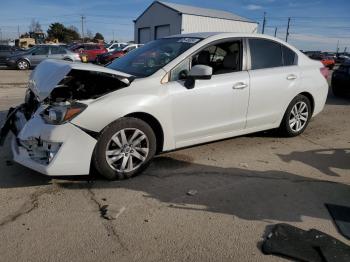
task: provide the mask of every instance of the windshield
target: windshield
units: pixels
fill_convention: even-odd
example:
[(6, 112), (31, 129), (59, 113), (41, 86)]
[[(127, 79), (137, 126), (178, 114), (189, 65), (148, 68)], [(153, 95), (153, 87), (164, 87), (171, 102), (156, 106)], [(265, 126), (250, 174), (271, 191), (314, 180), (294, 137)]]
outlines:
[(106, 67), (133, 75), (137, 77), (146, 77), (151, 75), (166, 65), (174, 59), (193, 46), (203, 39), (197, 38), (193, 38), (177, 37), (175, 38), (165, 38), (153, 41), (129, 53), (125, 56), (115, 60), (111, 64)]

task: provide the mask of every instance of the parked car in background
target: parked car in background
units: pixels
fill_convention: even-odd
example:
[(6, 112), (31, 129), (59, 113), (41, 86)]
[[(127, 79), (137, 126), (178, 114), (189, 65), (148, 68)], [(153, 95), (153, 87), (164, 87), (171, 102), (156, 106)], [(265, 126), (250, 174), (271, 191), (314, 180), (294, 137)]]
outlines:
[(332, 82), (331, 82), (333, 94), (336, 96), (341, 96), (350, 95), (350, 61), (347, 63), (345, 63), (341, 65), (333, 72), (332, 77)]
[(346, 63), (350, 63), (350, 56), (346, 55), (339, 55), (338, 57), (337, 55), (336, 62), (341, 64)]
[(12, 55), (17, 52), (22, 51), (24, 51), (21, 49), (13, 46), (7, 45), (0, 45), (0, 65), (6, 65), (6, 58)]
[(129, 52), (143, 45), (141, 44), (132, 44), (128, 45), (123, 48), (117, 49), (111, 52), (109, 52), (99, 55), (96, 56), (96, 62), (97, 64), (101, 64), (103, 65), (113, 61), (115, 59), (119, 58), (123, 56)]
[(153, 157), (159, 153), (250, 133), (277, 128), (284, 136), (293, 137), (303, 133), (311, 119), (323, 110), (328, 93), (327, 72), (321, 62), (311, 60), (294, 47), (277, 38), (256, 34), (226, 33), (199, 33), (171, 36), (153, 41), (114, 61), (106, 67), (81, 63), (64, 63), (60, 61), (47, 60), (38, 66), (31, 76), (26, 98), (27, 103), (11, 110), (1, 132), (3, 140), (10, 129), (15, 133), (11, 142), (14, 161), (49, 176), (76, 175), (88, 174), (92, 165), (107, 179), (120, 179), (132, 177), (146, 168)]
[(107, 48), (108, 52), (114, 51), (114, 50), (118, 49), (122, 49), (127, 46), (129, 45), (126, 43), (114, 43), (110, 44)]
[(74, 62), (81, 61), (79, 54), (73, 52), (67, 49), (63, 46), (57, 45), (38, 45), (24, 52), (16, 53), (10, 56), (6, 60), (6, 65), (12, 68), (16, 68), (20, 70), (25, 70), (37, 66), (41, 62), (46, 59), (53, 59), (64, 60)]
[(335, 65), (335, 59), (333, 57), (329, 56), (325, 56), (322, 54), (314, 54), (310, 56), (308, 56), (312, 59), (316, 60), (321, 61), (324, 66), (330, 69), (333, 69)]
[(74, 52), (79, 53), (83, 62), (93, 62), (96, 60), (96, 56), (100, 54), (106, 53), (107, 51), (103, 44), (83, 43), (82, 44), (78, 44), (71, 47), (69, 48)]

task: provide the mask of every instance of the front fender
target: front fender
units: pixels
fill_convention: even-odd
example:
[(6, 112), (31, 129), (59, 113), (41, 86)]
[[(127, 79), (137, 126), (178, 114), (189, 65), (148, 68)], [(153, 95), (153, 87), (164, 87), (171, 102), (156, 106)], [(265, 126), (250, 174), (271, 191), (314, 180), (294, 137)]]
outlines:
[(169, 150), (174, 148), (174, 142), (172, 138), (172, 117), (170, 108), (171, 104), (169, 97), (164, 94), (162, 95), (141, 94), (125, 95), (122, 94), (122, 90), (117, 91), (119, 96), (114, 96), (102, 98), (92, 102), (88, 106), (79, 116), (72, 120), (72, 123), (78, 126), (91, 131), (99, 133), (107, 126), (120, 118), (133, 113), (146, 113), (156, 118), (162, 127), (164, 135), (164, 150)]

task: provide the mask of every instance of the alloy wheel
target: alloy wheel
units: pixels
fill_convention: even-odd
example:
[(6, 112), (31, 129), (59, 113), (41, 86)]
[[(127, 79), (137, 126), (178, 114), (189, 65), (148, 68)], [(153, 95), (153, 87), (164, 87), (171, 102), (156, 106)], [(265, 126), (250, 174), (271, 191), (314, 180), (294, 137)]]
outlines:
[(137, 169), (146, 161), (149, 151), (149, 141), (147, 137), (144, 132), (136, 128), (126, 128), (119, 131), (111, 137), (110, 141), (107, 143), (106, 152), (106, 160), (110, 167), (114, 170), (121, 173), (131, 172)]
[(291, 111), (290, 117), (289, 120), (289, 125), (292, 131), (294, 132), (298, 132), (302, 130), (304, 128), (308, 121), (309, 116), (308, 107), (306, 103), (302, 101), (300, 101), (294, 105)]
[(19, 61), (18, 64), (18, 68), (21, 70), (26, 70), (28, 67), (28, 63), (25, 61)]

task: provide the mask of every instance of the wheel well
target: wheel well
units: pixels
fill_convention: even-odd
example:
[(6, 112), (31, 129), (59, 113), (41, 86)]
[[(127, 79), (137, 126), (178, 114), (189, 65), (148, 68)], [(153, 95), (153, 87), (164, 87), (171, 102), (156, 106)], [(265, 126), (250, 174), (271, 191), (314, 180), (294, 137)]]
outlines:
[(312, 115), (313, 113), (315, 104), (314, 106), (314, 99), (313, 97), (310, 93), (306, 92), (302, 92), (304, 93), (300, 93), (300, 95), (303, 95), (309, 99), (311, 105)]
[(31, 64), (29, 60), (25, 58), (19, 58), (16, 62), (16, 64), (20, 61), (24, 60), (25, 61), (29, 64), (30, 67), (31, 65)]
[(149, 124), (155, 134), (157, 143), (157, 149), (156, 153), (158, 153), (162, 152), (163, 148), (164, 140), (164, 135), (163, 130), (161, 125), (157, 119), (151, 115), (147, 113), (139, 112), (135, 112), (137, 113), (132, 113), (125, 116), (126, 117), (130, 117), (137, 118), (144, 121), (148, 124)]

